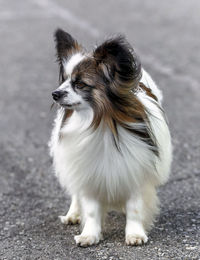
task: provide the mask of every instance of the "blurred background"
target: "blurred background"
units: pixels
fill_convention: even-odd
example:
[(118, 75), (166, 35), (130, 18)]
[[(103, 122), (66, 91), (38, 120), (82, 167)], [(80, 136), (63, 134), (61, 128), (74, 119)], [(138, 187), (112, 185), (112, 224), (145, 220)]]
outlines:
[[(0, 259), (199, 259), (200, 223), (199, 197), (200, 191), (200, 74), (200, 0), (170, 0), (166, 1), (152, 0), (106, 0), (83, 0), (0, 0), (0, 189)], [(56, 62), (53, 33), (59, 26), (70, 33), (83, 45), (90, 50), (109, 36), (119, 33), (124, 34), (140, 56), (143, 66), (153, 77), (164, 93), (164, 107), (168, 116), (174, 147), (174, 160), (170, 181), (158, 191), (161, 199), (161, 214), (150, 236), (150, 242), (144, 247), (131, 248), (124, 245), (124, 217), (115, 213), (109, 214), (104, 237), (105, 241), (98, 246), (87, 249), (76, 248), (72, 236), (80, 231), (77, 226), (65, 227), (60, 224), (57, 216), (66, 213), (70, 201), (61, 190), (52, 172), (47, 146), (52, 126), (54, 111), (50, 111), (52, 90), (58, 86), (58, 68)]]

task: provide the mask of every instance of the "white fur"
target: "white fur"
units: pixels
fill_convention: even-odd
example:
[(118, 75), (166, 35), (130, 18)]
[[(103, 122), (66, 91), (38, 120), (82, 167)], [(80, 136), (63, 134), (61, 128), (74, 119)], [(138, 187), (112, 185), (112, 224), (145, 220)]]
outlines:
[(59, 216), (60, 219), (63, 224), (73, 224), (80, 223), (80, 214), (81, 214), (80, 210), (80, 206), (79, 202), (78, 197), (77, 195), (73, 195), (72, 197), (72, 201), (68, 212), (66, 216)]
[(163, 98), (161, 91), (158, 88), (155, 83), (152, 79), (150, 75), (143, 69), (142, 70), (142, 77), (140, 81), (147, 87), (151, 89), (153, 94), (158, 98), (159, 105), (160, 103), (161, 105)]
[[(53, 157), (53, 162), (56, 174), (62, 187), (69, 192), (72, 197), (72, 205), (66, 217), (61, 218), (62, 222), (67, 223), (72, 219), (76, 218), (77, 212), (81, 212), (83, 228), (81, 235), (75, 237), (76, 243), (82, 246), (98, 243), (101, 238), (101, 224), (104, 218), (104, 213), (108, 210), (112, 209), (125, 210), (127, 219), (126, 230), (126, 244), (135, 245), (147, 242), (147, 232), (152, 225), (156, 214), (158, 210), (158, 201), (155, 190), (156, 186), (165, 183), (168, 177), (170, 170), (172, 151), (170, 135), (167, 124), (162, 111), (159, 107), (162, 100), (162, 94), (149, 75), (143, 69), (143, 76), (141, 80), (144, 84), (151, 88), (153, 93), (158, 97), (158, 102), (149, 97), (141, 90), (137, 92), (138, 97), (149, 112), (149, 121), (159, 149), (159, 158), (149, 149), (150, 147), (139, 139), (128, 132), (123, 128), (118, 125), (118, 129), (120, 144), (120, 153), (116, 148), (110, 130), (105, 128), (102, 124), (94, 131), (89, 127), (93, 118), (93, 111), (89, 106), (84, 109), (74, 111), (72, 115), (67, 121), (60, 132), (61, 123), (61, 119), (64, 112), (62, 108), (58, 111), (54, 126), (50, 143), (50, 152)], [(133, 124), (133, 127), (145, 127), (141, 124), (137, 125)], [(61, 140), (57, 139), (61, 133)]]
[(67, 75), (71, 75), (72, 72), (75, 66), (79, 63), (84, 59), (84, 55), (83, 55), (79, 52), (75, 54), (70, 57), (70, 59), (65, 61), (64, 64), (64, 68)]

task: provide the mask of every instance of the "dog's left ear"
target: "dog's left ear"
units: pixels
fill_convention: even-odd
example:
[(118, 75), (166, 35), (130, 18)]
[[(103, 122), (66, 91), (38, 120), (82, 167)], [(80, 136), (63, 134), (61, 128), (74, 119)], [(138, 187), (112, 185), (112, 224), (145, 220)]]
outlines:
[(139, 59), (133, 49), (123, 36), (120, 36), (113, 38), (106, 41), (95, 49), (93, 53), (94, 58), (96, 61), (97, 65), (101, 67), (107, 80), (111, 81), (116, 79), (116, 77), (122, 82), (127, 83), (136, 82), (140, 78), (141, 74), (141, 64)]
[(54, 35), (55, 37), (56, 47), (58, 60), (61, 64), (64, 59), (68, 60), (67, 59), (68, 57), (72, 55), (72, 54), (77, 52), (80, 51), (81, 47), (73, 37), (68, 33), (61, 29), (57, 29)]

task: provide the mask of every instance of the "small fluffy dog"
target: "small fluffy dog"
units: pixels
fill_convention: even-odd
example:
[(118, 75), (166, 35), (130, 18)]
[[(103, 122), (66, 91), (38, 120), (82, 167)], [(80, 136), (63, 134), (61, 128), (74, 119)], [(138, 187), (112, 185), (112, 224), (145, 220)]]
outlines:
[(81, 246), (86, 246), (97, 244), (102, 238), (102, 226), (107, 210), (119, 210), (125, 212), (126, 216), (125, 240), (127, 245), (139, 245), (148, 241), (147, 233), (151, 228), (158, 210), (158, 199), (156, 193), (156, 187), (167, 181), (170, 170), (172, 151), (170, 134), (161, 103), (162, 99), (162, 94), (146, 71), (142, 67), (139, 59), (124, 37), (120, 36), (109, 39), (96, 48), (91, 53), (87, 53), (69, 34), (59, 28), (55, 34), (57, 54), (60, 70), (60, 85), (52, 94), (54, 100), (59, 106), (50, 143), (50, 152), (53, 158), (53, 163), (56, 174), (62, 187), (70, 193), (72, 201), (67, 215), (60, 217), (62, 223), (69, 224), (82, 223), (82, 231), (80, 235), (75, 236), (76, 243)]

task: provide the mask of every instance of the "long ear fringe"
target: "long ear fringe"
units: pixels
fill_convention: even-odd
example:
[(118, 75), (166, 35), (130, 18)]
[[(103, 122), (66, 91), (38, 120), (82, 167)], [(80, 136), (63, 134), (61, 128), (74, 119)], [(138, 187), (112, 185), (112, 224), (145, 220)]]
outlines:
[(141, 63), (139, 58), (131, 46), (127, 41), (124, 36), (120, 35), (116, 37), (109, 39), (103, 43), (94, 50), (93, 55), (98, 65), (102, 67), (106, 78), (110, 77), (110, 79), (114, 78), (116, 72), (117, 73), (118, 79), (126, 83), (130, 82), (139, 81), (141, 74)]
[[(150, 130), (148, 127), (148, 123), (147, 112), (144, 106), (134, 94), (133, 90), (137, 88), (141, 75), (141, 63), (139, 58), (133, 49), (123, 36), (119, 36), (108, 40), (103, 43), (94, 50), (93, 55), (100, 70), (101, 70), (108, 81), (108, 85), (102, 95), (106, 95), (103, 102), (107, 101), (106, 106), (102, 106), (101, 103), (97, 103), (95, 107), (94, 106), (95, 116), (92, 125), (95, 130), (102, 121), (109, 127), (112, 133), (116, 146), (120, 151), (120, 143), (117, 124), (133, 134), (137, 136), (142, 140), (147, 143), (150, 148), (156, 155), (157, 151), (157, 147)], [(130, 126), (133, 122), (135, 126), (139, 125), (143, 125), (142, 129)]]

